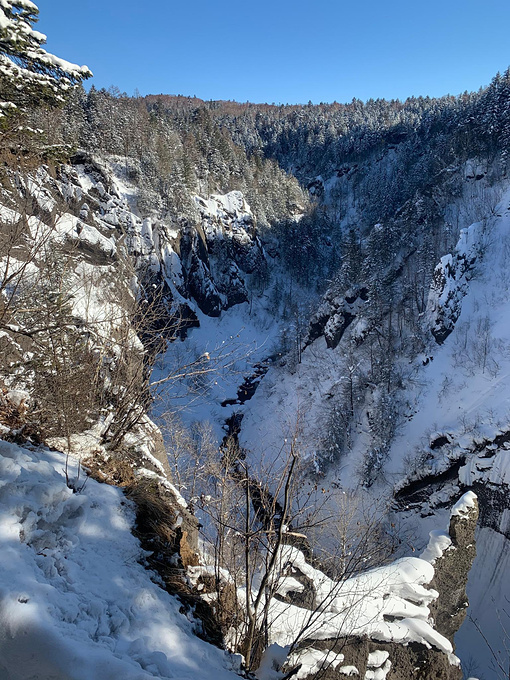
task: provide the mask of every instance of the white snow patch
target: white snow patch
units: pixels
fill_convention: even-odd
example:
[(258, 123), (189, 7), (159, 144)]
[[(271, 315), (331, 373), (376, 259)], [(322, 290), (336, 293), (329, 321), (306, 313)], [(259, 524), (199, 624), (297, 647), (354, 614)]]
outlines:
[(257, 680), (279, 680), (283, 674), (279, 671), (286, 661), (289, 650), (289, 647), (282, 647), (277, 644), (272, 644), (267, 647), (262, 656), (261, 662), (259, 667), (255, 673)]
[(420, 558), (432, 564), (439, 558), (442, 557), (443, 553), (451, 546), (452, 540), (447, 532), (439, 530), (429, 532), (429, 542), (426, 549), (421, 553)]
[(476, 506), (477, 497), (475, 493), (471, 491), (467, 491), (457, 502), (452, 509), (451, 516), (459, 516), (464, 517), (468, 515), (471, 509), (475, 508)]
[(298, 664), (302, 665), (295, 677), (299, 679), (305, 678), (312, 674), (319, 673), (329, 667), (336, 668), (344, 661), (344, 654), (340, 653), (336, 653), (329, 650), (320, 650), (313, 648), (308, 648), (294, 653), (289, 656), (288, 666), (292, 668)]
[(367, 662), (367, 669), (365, 675), (365, 680), (385, 680), (391, 668), (391, 661), (389, 661), (389, 652), (384, 650), (377, 650), (370, 653)]
[(389, 657), (389, 652), (385, 650), (375, 650), (369, 654), (367, 665), (370, 667), (377, 668), (381, 666), (386, 662)]

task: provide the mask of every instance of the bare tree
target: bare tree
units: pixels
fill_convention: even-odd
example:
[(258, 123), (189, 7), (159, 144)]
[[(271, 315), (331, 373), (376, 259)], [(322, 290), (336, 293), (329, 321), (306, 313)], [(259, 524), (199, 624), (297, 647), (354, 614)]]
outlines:
[[(221, 446), (221, 459), (209, 445), (208, 452), (189, 469), (195, 495), (192, 500), (201, 521), (205, 550), (209, 557), (211, 578), (201, 586), (213, 602), (229, 647), (244, 654), (246, 667), (252, 670), (258, 667), (263, 653), (272, 640), (272, 632), (282, 614), (275, 614), (275, 601), (283, 612), (293, 604), (287, 596), (288, 588), (282, 585), (295, 568), (288, 556), (289, 548), (296, 548), (312, 562), (324, 570), (324, 579), (334, 585), (322, 596), (308, 583), (300, 603), (305, 616), (291, 643), (294, 650), (316, 627), (325, 604), (332, 601), (345, 579), (378, 563), (390, 555), (394, 547), (392, 539), (384, 532), (380, 508), (369, 510), (353, 502), (353, 496), (339, 488), (327, 489), (312, 480), (299, 451), (297, 427), (292, 436), (284, 442), (278, 455), (269, 463), (250, 463), (245, 452), (240, 449), (235, 439), (230, 438)], [(203, 579), (208, 569), (196, 569)], [(323, 547), (312, 552), (311, 544)]]

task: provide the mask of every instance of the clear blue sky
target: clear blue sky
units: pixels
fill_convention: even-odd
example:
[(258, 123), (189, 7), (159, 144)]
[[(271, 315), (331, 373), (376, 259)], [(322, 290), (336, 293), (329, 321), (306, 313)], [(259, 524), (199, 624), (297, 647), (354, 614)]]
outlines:
[(94, 73), (93, 84), (98, 88), (114, 85), (132, 95), (136, 87), (142, 94), (157, 93), (195, 95), (201, 98), (274, 103), (347, 102), (354, 98), (405, 98), (412, 95), (456, 94), (488, 84), (497, 71), (504, 71), (510, 63), (510, 0), (318, 0), (307, 2), (300, 0), (159, 0), (35, 0), (40, 10), (38, 29), (48, 35), (47, 49), (65, 59), (89, 66)]

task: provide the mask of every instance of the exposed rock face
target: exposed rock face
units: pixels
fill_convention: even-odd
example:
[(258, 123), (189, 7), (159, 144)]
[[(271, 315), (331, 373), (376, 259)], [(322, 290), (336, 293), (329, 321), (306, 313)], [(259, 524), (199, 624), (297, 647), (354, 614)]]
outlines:
[(510, 528), (507, 523), (505, 513), (508, 503), (508, 493), (510, 486), (510, 477), (505, 464), (510, 446), (510, 428), (506, 425), (496, 430), (496, 435), (468, 438), (461, 438), (450, 433), (435, 435), (428, 448), (423, 451), (423, 456), (430, 460), (440, 456), (442, 460), (441, 466), (436, 466), (433, 473), (426, 466), (422, 466), (422, 470), (410, 475), (395, 493), (395, 500), (400, 511), (420, 511), (424, 517), (445, 505), (446, 499), (454, 499), (458, 494), (460, 489), (473, 488), (479, 499), (479, 519), (481, 527), (488, 527), (510, 538)]
[[(331, 666), (316, 676), (322, 680), (344, 680), (348, 676), (342, 669), (357, 669), (358, 673), (353, 675), (354, 678), (373, 680), (377, 678), (388, 680), (461, 680), (463, 676), (461, 670), (456, 666), (451, 664), (447, 656), (440, 652), (426, 649), (416, 643), (411, 643), (405, 646), (394, 643), (377, 642), (366, 639), (353, 638), (349, 640), (338, 640), (333, 647), (328, 647), (335, 652), (343, 654), (344, 658), (336, 669)], [(385, 659), (380, 666), (369, 665), (370, 656), (376, 652), (387, 652), (376, 656)], [(314, 647), (318, 649), (327, 649), (328, 642), (315, 642)]]
[[(364, 287), (357, 287), (342, 297), (327, 294), (325, 299), (311, 320), (308, 337), (305, 346), (310, 344), (324, 334), (327, 346), (333, 349), (338, 346), (346, 330), (357, 317), (360, 310), (368, 299), (368, 290)], [(354, 335), (361, 340), (363, 331), (360, 327), (359, 332)]]
[(203, 312), (211, 316), (218, 316), (222, 310), (247, 301), (248, 295), (242, 274), (250, 274), (263, 265), (265, 260), (263, 250), (256, 233), (254, 217), (241, 192), (233, 191), (223, 196), (213, 195), (208, 200), (195, 196), (195, 203), (200, 215), (200, 223), (186, 230), (181, 241), (181, 258), (188, 291), (195, 299)]
[(187, 220), (175, 231), (170, 230), (163, 224), (150, 224), (146, 232), (152, 243), (151, 269), (158, 267), (174, 300), (182, 306), (189, 299), (194, 300), (202, 312), (209, 316), (217, 317), (224, 310), (248, 300), (248, 294), (245, 286), (244, 275), (252, 273), (264, 265), (265, 261), (264, 251), (256, 233), (255, 219), (241, 192), (234, 191), (224, 195), (215, 195), (206, 199), (196, 196), (195, 203), (199, 221)]
[(195, 325), (196, 317), (192, 308), (194, 300), (202, 312), (210, 316), (217, 316), (225, 309), (248, 300), (244, 277), (265, 266), (265, 254), (258, 236), (254, 217), (241, 192), (233, 191), (225, 195), (213, 195), (207, 199), (195, 196), (196, 217), (181, 218), (179, 224), (152, 216), (142, 219), (135, 208), (137, 188), (128, 189), (116, 176), (114, 167), (81, 152), (74, 157), (72, 166), (63, 166), (54, 187), (62, 194), (74, 219), (71, 230), (66, 219), (66, 238), (94, 265), (109, 264), (117, 259), (119, 246), (124, 243), (139, 275), (149, 277), (161, 290), (169, 312), (184, 320), (185, 326)]
[(466, 587), (470, 570), (476, 555), (475, 532), (479, 513), (477, 497), (470, 491), (466, 495), (473, 504), (452, 511), (449, 529), (449, 535), (451, 539), (451, 545), (435, 563), (435, 576), (430, 585), (439, 592), (439, 597), (430, 606), (432, 616), (434, 617), (436, 629), (451, 641), (465, 619), (467, 606)]
[(223, 250), (239, 267), (242, 271), (249, 274), (262, 264), (264, 258), (261, 246), (256, 235), (255, 221), (250, 208), (240, 191), (233, 191), (225, 195), (212, 195), (207, 201), (197, 197), (196, 203), (201, 215), (202, 226), (209, 251), (215, 255), (224, 246)]
[(225, 302), (212, 278), (207, 251), (204, 244), (197, 231), (190, 227), (183, 232), (181, 240), (181, 254), (186, 291), (197, 303), (202, 312), (209, 316), (215, 317), (219, 316)]

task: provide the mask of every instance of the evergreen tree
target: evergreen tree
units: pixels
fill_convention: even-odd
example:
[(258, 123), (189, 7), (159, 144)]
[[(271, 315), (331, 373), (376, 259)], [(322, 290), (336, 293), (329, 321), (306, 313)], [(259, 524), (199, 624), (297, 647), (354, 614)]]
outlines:
[(5, 117), (9, 112), (17, 110), (23, 111), (36, 104), (57, 105), (64, 101), (64, 95), (75, 85), (92, 75), (88, 67), (75, 65), (46, 52), (42, 47), (47, 37), (33, 28), (38, 18), (38, 7), (30, 0), (0, 0), (0, 117)]

